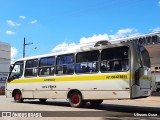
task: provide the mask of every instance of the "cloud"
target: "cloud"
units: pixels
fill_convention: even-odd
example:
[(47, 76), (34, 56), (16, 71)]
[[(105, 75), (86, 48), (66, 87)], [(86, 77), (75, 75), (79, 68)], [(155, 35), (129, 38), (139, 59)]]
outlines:
[(34, 20), (30, 22), (30, 24), (34, 24), (38, 22), (37, 20)]
[(100, 34), (98, 35), (94, 35), (91, 37), (87, 37), (89, 38), (84, 37), (80, 38), (80, 42), (78, 44), (74, 43), (68, 44), (65, 42), (61, 43), (63, 44), (58, 45), (54, 48), (53, 48), (51, 52), (60, 52), (69, 51), (73, 51), (74, 49), (78, 49), (82, 47), (93, 45), (98, 41), (104, 40), (108, 40), (109, 39), (107, 34), (102, 34), (104, 35)]
[(160, 5), (160, 0), (158, 3), (159, 7)]
[(78, 49), (82, 47), (85, 47), (94, 46), (96, 42), (104, 40), (112, 41), (110, 40), (117, 38), (125, 37), (133, 35), (137, 35), (138, 34), (136, 29), (132, 28), (125, 28), (127, 29), (122, 29), (118, 30), (115, 34), (111, 35), (106, 34), (102, 34), (96, 35), (96, 34), (90, 37), (81, 37), (79, 43), (77, 44), (74, 43), (68, 44), (65, 42), (61, 43), (63, 44), (57, 45), (54, 49), (53, 47), (52, 52), (60, 52), (69, 51), (73, 51), (73, 49)]
[(92, 37), (87, 37), (89, 38), (82, 37), (80, 40), (80, 44), (89, 43), (93, 43), (94, 41), (94, 43), (101, 40), (108, 40), (109, 38), (107, 34), (101, 34), (97, 35), (93, 35)]
[(152, 32), (160, 32), (160, 27), (157, 27), (153, 29)]
[(68, 44), (65, 42), (61, 43), (63, 44), (57, 45), (57, 46), (53, 48), (51, 52), (56, 53), (54, 52), (59, 52), (72, 51), (74, 49), (76, 49), (77, 45), (74, 43)]
[(27, 17), (25, 16), (19, 16), (20, 19), (25, 19)]
[(7, 30), (6, 33), (8, 35), (14, 35), (16, 33), (10, 30)]
[(118, 30), (117, 34), (121, 34), (132, 33), (130, 32), (134, 31), (134, 29), (128, 28), (124, 29), (122, 29)]
[(138, 34), (136, 29), (132, 28), (124, 28), (126, 29), (121, 29), (116, 32), (115, 34), (111, 35), (109, 35), (110, 39), (113, 39), (125, 37), (133, 35)]
[(12, 64), (15, 60), (15, 56), (17, 55), (18, 51), (15, 47), (11, 47), (11, 62)]
[(7, 20), (7, 24), (13, 27), (17, 27), (21, 25), (21, 24), (13, 22), (12, 20)]

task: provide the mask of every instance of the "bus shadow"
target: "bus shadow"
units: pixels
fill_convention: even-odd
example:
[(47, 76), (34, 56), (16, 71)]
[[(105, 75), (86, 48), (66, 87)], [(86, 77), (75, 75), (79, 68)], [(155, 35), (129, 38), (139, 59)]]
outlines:
[(50, 105), (55, 106), (57, 106), (70, 107), (69, 103), (68, 102), (64, 102), (60, 101), (61, 102), (55, 101), (46, 101), (45, 103), (41, 103), (38, 101), (25, 101), (22, 103), (33, 104), (46, 105), (52, 106)]
[[(100, 110), (113, 112), (117, 112), (132, 113), (157, 113), (157, 111), (160, 115), (160, 107), (155, 107), (139, 106), (126, 105), (110, 104), (102, 104), (98, 106), (93, 106), (88, 103), (82, 108), (84, 110), (85, 108), (88, 112), (88, 110), (92, 111), (96, 110)], [(64, 102), (60, 101), (62, 102), (52, 101), (54, 102), (50, 101), (47, 101), (43, 104), (38, 101), (24, 101), (24, 103), (31, 104), (36, 104), (54, 106), (70, 107), (69, 103), (68, 102)], [(80, 110), (82, 109), (80, 108), (79, 108)]]
[(160, 98), (160, 92), (152, 92), (151, 96), (159, 96)]
[(89, 109), (93, 109), (102, 110), (108, 111), (121, 112), (134, 113), (141, 112), (139, 113), (144, 112), (160, 112), (160, 107), (153, 107), (139, 106), (125, 105), (110, 104), (102, 104), (102, 105), (95, 107), (90, 106), (86, 107)]

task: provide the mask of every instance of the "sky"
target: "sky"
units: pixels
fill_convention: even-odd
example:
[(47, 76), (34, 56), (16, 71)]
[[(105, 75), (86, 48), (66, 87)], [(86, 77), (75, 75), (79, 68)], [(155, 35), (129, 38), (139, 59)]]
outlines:
[(23, 57), (23, 41), (25, 36), (26, 43), (34, 43), (26, 46), (26, 57), (56, 52), (76, 49), (78, 45), (78, 47), (82, 45), (86, 45), (100, 40), (111, 40), (117, 38), (129, 36), (139, 34), (143, 34), (153, 32), (160, 31), (160, 0), (0, 0), (0, 41), (8, 43), (11, 45), (11, 55), (12, 61)]

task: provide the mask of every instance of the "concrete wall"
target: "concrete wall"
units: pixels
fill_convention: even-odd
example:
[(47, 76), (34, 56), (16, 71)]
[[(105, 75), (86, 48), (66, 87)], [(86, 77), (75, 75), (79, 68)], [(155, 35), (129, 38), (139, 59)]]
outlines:
[(10, 67), (11, 59), (11, 48), (9, 44), (0, 42), (0, 94), (4, 94), (5, 90), (5, 82), (6, 78), (8, 75)]
[(9, 72), (9, 68), (11, 61), (11, 48), (9, 44), (4, 43), (0, 42), (0, 73), (3, 72)]

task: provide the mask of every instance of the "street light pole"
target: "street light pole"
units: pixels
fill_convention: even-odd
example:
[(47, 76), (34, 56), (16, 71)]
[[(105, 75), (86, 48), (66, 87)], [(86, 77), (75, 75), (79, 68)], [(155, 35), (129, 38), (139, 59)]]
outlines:
[(23, 59), (25, 56), (25, 47), (26, 45), (30, 45), (34, 43), (26, 43), (25, 38), (24, 36), (23, 50)]
[(23, 59), (25, 56), (25, 37), (24, 37), (23, 50)]

